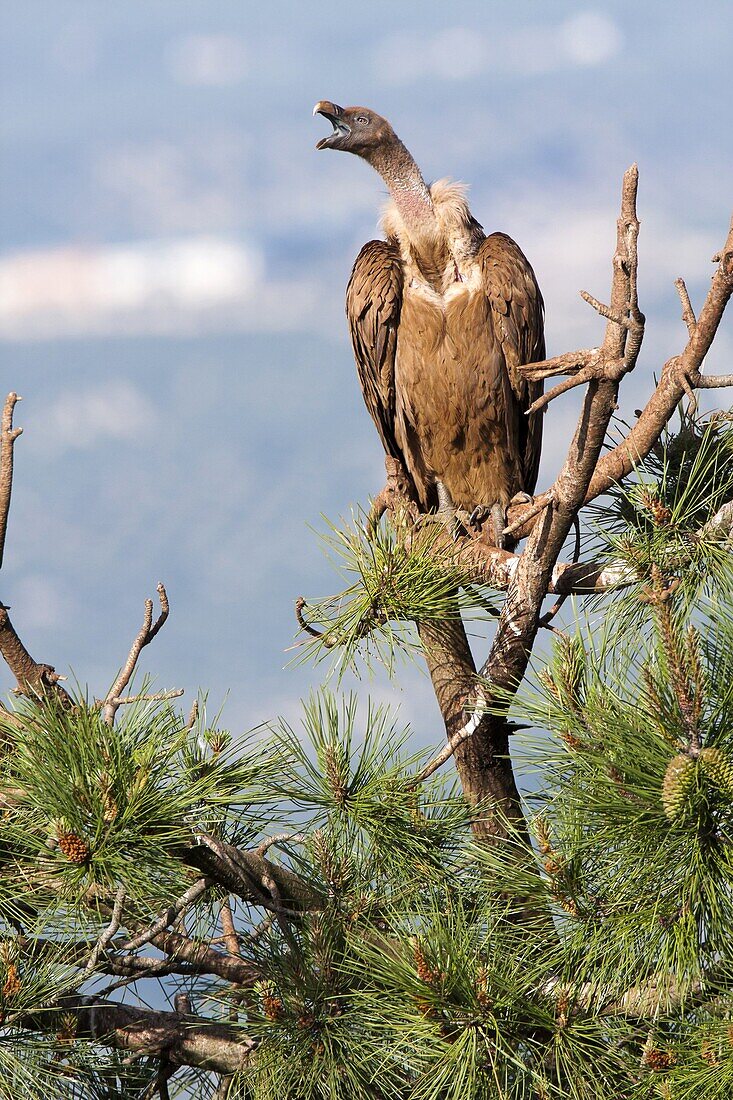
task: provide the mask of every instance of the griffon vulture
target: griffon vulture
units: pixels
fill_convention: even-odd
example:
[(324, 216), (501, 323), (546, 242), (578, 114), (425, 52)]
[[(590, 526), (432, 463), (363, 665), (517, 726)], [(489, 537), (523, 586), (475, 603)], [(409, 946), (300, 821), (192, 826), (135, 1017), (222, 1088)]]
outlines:
[(391, 195), (382, 222), (386, 240), (368, 241), (357, 257), (347, 289), (346, 307), (355, 357), (364, 398), (387, 453), (401, 460), (413, 481), (417, 497), (425, 510), (437, 505), (442, 514), (468, 516), (474, 525), (491, 518), (494, 542), (502, 546), (506, 509), (515, 494), (532, 494), (537, 480), (542, 430), (541, 413), (525, 414), (541, 391), (541, 384), (526, 383), (517, 366), (545, 358), (542, 297), (532, 268), (517, 244), (502, 232), (487, 236), (470, 212), (462, 185), (443, 180), (427, 186), (414, 159), (386, 120), (363, 106), (343, 108), (329, 101), (319, 101), (313, 111), (331, 122), (334, 131), (318, 142), (317, 148), (352, 152), (368, 162), (383, 178)]

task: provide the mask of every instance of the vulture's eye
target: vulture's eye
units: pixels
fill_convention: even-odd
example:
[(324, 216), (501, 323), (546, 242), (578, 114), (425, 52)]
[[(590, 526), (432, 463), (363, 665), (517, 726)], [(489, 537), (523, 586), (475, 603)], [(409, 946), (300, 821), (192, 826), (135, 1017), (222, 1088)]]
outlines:
[(369, 118), (365, 116), (361, 115), (356, 117), (356, 122), (361, 125), (369, 125)]

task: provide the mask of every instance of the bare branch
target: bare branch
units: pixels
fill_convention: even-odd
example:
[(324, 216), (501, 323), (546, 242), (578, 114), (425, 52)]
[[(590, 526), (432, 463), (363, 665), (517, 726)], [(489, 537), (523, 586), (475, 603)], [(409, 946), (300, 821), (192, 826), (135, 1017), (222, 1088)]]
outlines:
[(116, 707), (132, 704), (139, 702), (147, 702), (164, 701), (183, 696), (185, 693), (185, 689), (174, 689), (155, 693), (145, 693), (95, 701), (95, 707), (99, 709), (109, 703)]
[(120, 950), (132, 951), (149, 942), (159, 933), (164, 931), (174, 920), (188, 909), (212, 884), (212, 880), (205, 877), (200, 879), (195, 883), (159, 917), (149, 926), (121, 945)]
[(251, 986), (263, 976), (257, 964), (248, 959), (241, 958), (238, 952), (233, 951), (233, 941), (226, 954), (198, 941), (193, 940), (179, 932), (166, 930), (154, 936), (150, 943), (175, 960), (185, 961), (196, 972), (214, 974), (227, 981), (241, 985)]
[(174, 1012), (160, 1012), (107, 1001), (95, 996), (73, 996), (63, 998), (55, 1005), (35, 1013), (27, 1013), (14, 1019), (15, 1027), (38, 1032), (55, 1031), (58, 1026), (58, 1011), (75, 1016), (77, 1038), (90, 1039), (103, 1045), (141, 1055), (146, 1055), (164, 1052), (173, 1066), (190, 1065), (221, 1073), (233, 1074), (246, 1068), (256, 1047), (256, 1041), (244, 1033), (240, 1027), (208, 1020), (199, 1016), (181, 1016)]
[(694, 376), (694, 384), (696, 388), (703, 389), (724, 388), (733, 386), (733, 374), (725, 375), (707, 375), (699, 373)]
[(295, 602), (295, 615), (299, 626), (302, 631), (312, 637), (319, 638), (323, 638), (324, 634), (307, 622), (302, 612), (306, 606), (306, 601), (304, 597), (300, 595)]
[(548, 492), (530, 506), (520, 519), (505, 527), (503, 531), (503, 535), (512, 535), (523, 527), (525, 523), (531, 520), (552, 504), (553, 498), (552, 493)]
[[(569, 593), (566, 592), (561, 594), (549, 611), (542, 616), (539, 621), (539, 626), (559, 633), (556, 628), (551, 625), (553, 620), (557, 615), (568, 597)], [(579, 521), (576, 515), (574, 523), (575, 535), (572, 563), (574, 565), (578, 564), (580, 556), (581, 544), (581, 534)]]
[(618, 326), (624, 328), (629, 328), (631, 324), (630, 320), (622, 314), (612, 312), (611, 308), (602, 303), (587, 291), (580, 291), (581, 298), (595, 310), (600, 316)]
[[(471, 735), (453, 749), (464, 794), (470, 804), (494, 804), (494, 809), (473, 823), (477, 838), (493, 842), (516, 829), (529, 842), (508, 752), (508, 725), (502, 713), (524, 675), (539, 624), (542, 603), (548, 591), (559, 591), (568, 572), (579, 569), (578, 565), (557, 566), (557, 557), (581, 506), (601, 452), (608, 425), (615, 409), (620, 375), (634, 366), (643, 333), (643, 319), (636, 301), (636, 195), (639, 174), (635, 164), (624, 176), (608, 321), (599, 361), (598, 375), (589, 380), (581, 414), (565, 463), (551, 491), (552, 507), (538, 511), (524, 552), (520, 558), (495, 549), (457, 546), (456, 557), (462, 568), (473, 564), (491, 576), (491, 585), (503, 575), (508, 590), (489, 657), (481, 670), (488, 702), (483, 712), (474, 711), (476, 724)], [(467, 723), (466, 715), (476, 684), (475, 668), (462, 624), (419, 624), (418, 628), (436, 694), (444, 718), (449, 746)], [(605, 582), (608, 576), (594, 576), (585, 568), (583, 584)], [(509, 526), (541, 502), (537, 500), (509, 518)]]
[(697, 323), (694, 311), (684, 279), (680, 277), (676, 279), (674, 284), (678, 292), (682, 307), (682, 318), (687, 327), (690, 338), (694, 333)]
[(547, 360), (521, 365), (518, 369), (525, 378), (537, 381), (564, 374), (574, 374), (586, 367), (597, 365), (601, 360), (601, 351), (599, 347), (588, 349), (581, 349), (577, 351), (565, 353)]
[(305, 835), (301, 833), (280, 833), (267, 838), (257, 847), (255, 851), (257, 856), (264, 857), (271, 847), (277, 844), (288, 842), (301, 844), (305, 843), (306, 839)]
[[(482, 710), (478, 705), (473, 713), (469, 716), (466, 724), (453, 735), (443, 748), (418, 774), (410, 784), (408, 789), (413, 790), (425, 780), (431, 776), (451, 758), (461, 744), (471, 738), (478, 728), (482, 717)], [(481, 694), (482, 703), (486, 703)]]
[(547, 406), (551, 401), (572, 389), (585, 384), (595, 379), (603, 378), (612, 379), (619, 377), (626, 371), (624, 360), (619, 360), (609, 363), (600, 358), (598, 362), (585, 367), (576, 374), (555, 386), (535, 400), (526, 411), (526, 416), (539, 411)]
[(122, 918), (123, 909), (126, 893), (124, 886), (120, 885), (116, 895), (111, 919), (107, 927), (99, 938), (91, 954), (85, 969), (90, 972), (94, 970), (101, 955), (119, 929)]
[(321, 909), (326, 900), (322, 894), (299, 876), (288, 869), (272, 862), (252, 851), (240, 849), (223, 840), (201, 832), (196, 837), (197, 843), (183, 852), (182, 856), (189, 865), (196, 867), (237, 896), (268, 909), (274, 909), (269, 894), (262, 885), (264, 875), (270, 875), (275, 879), (279, 893), (289, 913), (297, 915), (304, 911)]
[(0, 567), (2, 566), (12, 490), (13, 474), (14, 442), (22, 434), (23, 428), (13, 428), (13, 418), (15, 405), (21, 399), (14, 391), (7, 396), (3, 410), (0, 428)]
[(698, 533), (702, 538), (716, 536), (719, 538), (730, 540), (733, 529), (733, 501), (729, 501), (721, 506), (721, 508), (707, 522)]
[(230, 898), (226, 897), (221, 901), (220, 912), (220, 917), (224, 943), (229, 954), (239, 956), (241, 953), (239, 939), (237, 931), (234, 922)]
[(23, 644), (11, 622), (8, 612), (8, 608), (0, 603), (0, 653), (18, 682), (14, 691), (34, 699), (54, 698), (63, 708), (70, 708), (73, 704), (72, 698), (59, 682), (62, 678), (51, 664), (35, 662)]
[(124, 665), (105, 700), (103, 710), (103, 719), (109, 726), (114, 723), (116, 712), (120, 705), (119, 698), (122, 692), (130, 681), (142, 649), (152, 641), (168, 618), (169, 612), (169, 604), (167, 594), (163, 583), (158, 583), (157, 588), (161, 610), (157, 619), (154, 624), (152, 619), (153, 609), (153, 600), (145, 600), (145, 613), (142, 627), (134, 641)]
[(681, 356), (675, 356), (666, 363), (655, 391), (647, 403), (636, 423), (623, 441), (600, 459), (586, 494), (586, 503), (594, 499), (631, 472), (633, 468), (649, 454), (685, 392), (682, 377), (686, 377), (692, 386), (697, 386), (701, 378), (700, 369), (714, 338), (733, 289), (733, 218), (726, 242), (718, 257), (718, 266), (695, 327)]

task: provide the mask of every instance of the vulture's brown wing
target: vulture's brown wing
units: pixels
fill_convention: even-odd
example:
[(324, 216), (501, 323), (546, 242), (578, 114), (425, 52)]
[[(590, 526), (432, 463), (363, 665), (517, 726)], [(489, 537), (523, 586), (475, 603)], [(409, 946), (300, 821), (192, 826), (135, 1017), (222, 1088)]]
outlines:
[(517, 370), (520, 365), (545, 359), (544, 322), (544, 303), (533, 269), (517, 244), (504, 233), (494, 233), (486, 238), (480, 247), (477, 256), (482, 273), (485, 293), (490, 302), (494, 331), (502, 349), (516, 403), (514, 410), (510, 413), (507, 429), (516, 433), (524, 476), (523, 490), (531, 494), (534, 490), (539, 470), (542, 430), (542, 411), (526, 417), (525, 411), (542, 392), (543, 382), (527, 382)]
[(346, 309), (357, 368), (365, 403), (375, 423), (386, 453), (405, 462), (395, 438), (395, 360), (398, 328), (402, 301), (403, 277), (399, 248), (390, 242), (374, 240), (364, 245), (356, 260), (346, 293)]

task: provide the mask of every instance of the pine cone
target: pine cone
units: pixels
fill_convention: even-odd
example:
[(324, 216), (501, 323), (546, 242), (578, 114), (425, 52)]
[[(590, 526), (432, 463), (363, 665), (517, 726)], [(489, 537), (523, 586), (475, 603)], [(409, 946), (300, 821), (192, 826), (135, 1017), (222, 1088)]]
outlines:
[(2, 994), (4, 999), (11, 998), (19, 993), (21, 988), (21, 984), (16, 964), (12, 962), (8, 964), (6, 977), (2, 989)]
[(262, 1006), (262, 1010), (267, 1019), (274, 1022), (280, 1019), (284, 1012), (284, 1006), (282, 1000), (277, 996), (273, 983), (266, 981), (258, 983), (257, 990), (260, 996)]
[(116, 817), (118, 813), (118, 805), (112, 793), (112, 780), (108, 773), (102, 772), (99, 778), (99, 787), (103, 810), (103, 820), (107, 823), (111, 823)]
[(90, 853), (90, 849), (88, 843), (81, 837), (73, 833), (62, 831), (58, 831), (58, 840), (59, 848), (70, 863), (81, 864), (88, 860)]
[(665, 814), (672, 821), (678, 820), (683, 816), (688, 805), (689, 796), (695, 783), (696, 769), (696, 763), (688, 754), (682, 753), (672, 758), (667, 766), (662, 785), (662, 802)]
[(488, 968), (482, 964), (478, 969), (476, 995), (479, 1005), (484, 1009), (489, 1009), (492, 1004), (492, 999), (488, 993), (489, 979)]
[(340, 746), (328, 745), (323, 753), (326, 767), (326, 777), (337, 805), (341, 806), (345, 803), (348, 793), (348, 788), (345, 781), (345, 768)]
[(428, 963), (419, 941), (416, 940), (413, 947), (413, 952), (417, 976), (421, 980), (428, 984), (432, 984), (438, 982), (441, 977), (440, 972), (433, 970)]
[(733, 795), (733, 761), (725, 750), (715, 747), (707, 747), (700, 750), (698, 759), (706, 776), (715, 787), (729, 795)]
[(648, 1047), (644, 1052), (642, 1063), (655, 1072), (664, 1072), (672, 1067), (676, 1062), (676, 1057), (673, 1051), (654, 1047)]

